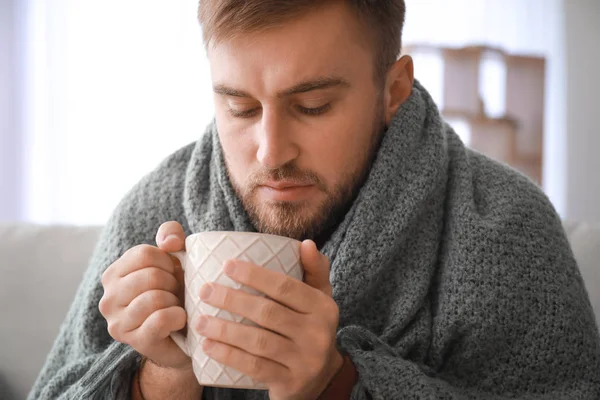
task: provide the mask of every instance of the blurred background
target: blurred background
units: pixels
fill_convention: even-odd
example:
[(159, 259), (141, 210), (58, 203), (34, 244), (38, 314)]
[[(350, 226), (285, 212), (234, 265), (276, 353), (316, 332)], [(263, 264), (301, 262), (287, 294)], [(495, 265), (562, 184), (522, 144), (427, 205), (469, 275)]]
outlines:
[[(104, 223), (124, 193), (168, 154), (200, 137), (213, 114), (210, 79), (196, 16), (197, 0), (0, 0), (0, 220), (83, 225)], [(442, 111), (469, 145), (524, 172), (543, 188), (564, 220), (600, 222), (600, 137), (598, 133), (600, 81), (600, 0), (407, 0), (407, 14), (403, 51), (414, 56), (416, 76), (432, 92)]]

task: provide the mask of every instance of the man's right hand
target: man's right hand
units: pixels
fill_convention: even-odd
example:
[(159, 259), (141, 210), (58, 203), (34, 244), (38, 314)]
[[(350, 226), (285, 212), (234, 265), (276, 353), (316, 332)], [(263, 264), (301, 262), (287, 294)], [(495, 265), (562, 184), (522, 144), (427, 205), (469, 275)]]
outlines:
[(176, 258), (167, 253), (185, 250), (185, 236), (182, 226), (176, 222), (168, 222), (161, 225), (156, 236), (157, 247), (146, 245), (140, 245), (130, 249), (120, 258), (107, 268), (102, 277), (102, 284), (104, 288), (104, 294), (99, 304), (100, 311), (107, 321), (109, 334), (117, 341), (130, 345), (139, 353), (145, 356), (156, 364), (178, 370), (191, 371), (191, 361), (169, 336), (173, 332), (183, 329), (186, 324), (186, 311), (182, 308), (183, 300), (183, 272)]

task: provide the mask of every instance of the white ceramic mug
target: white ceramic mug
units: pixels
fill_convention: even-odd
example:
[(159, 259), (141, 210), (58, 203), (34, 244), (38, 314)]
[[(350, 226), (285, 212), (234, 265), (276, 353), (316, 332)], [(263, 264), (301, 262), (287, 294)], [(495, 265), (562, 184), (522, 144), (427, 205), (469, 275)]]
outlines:
[[(265, 295), (253, 289), (235, 282), (223, 273), (223, 265), (226, 260), (237, 259), (250, 262), (271, 270), (281, 272), (303, 281), (303, 269), (300, 262), (300, 241), (284, 237), (257, 233), (241, 232), (225, 232), (213, 231), (199, 233), (188, 236), (185, 241), (186, 251), (171, 253), (180, 260), (185, 276), (185, 307), (188, 318), (188, 328), (201, 315), (208, 315), (256, 327), (255, 323), (232, 313), (215, 308), (201, 301), (199, 297), (200, 289), (205, 283), (214, 282), (229, 287), (242, 290), (255, 295)], [(193, 370), (200, 384), (206, 386), (252, 389), (267, 389), (264, 385), (235, 370), (207, 357), (202, 350), (203, 337), (191, 329), (187, 329), (187, 337), (178, 332), (170, 334), (174, 341), (186, 354), (192, 358)]]

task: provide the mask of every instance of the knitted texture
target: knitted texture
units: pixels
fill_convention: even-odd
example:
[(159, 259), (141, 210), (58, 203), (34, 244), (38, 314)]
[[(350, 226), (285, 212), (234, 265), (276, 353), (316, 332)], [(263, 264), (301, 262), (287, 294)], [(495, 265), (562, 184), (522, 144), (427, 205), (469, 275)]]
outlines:
[[(333, 295), (341, 311), (337, 342), (350, 356), (360, 375), (353, 390), (352, 399), (600, 399), (600, 340), (588, 296), (559, 219), (545, 195), (525, 177), (465, 147), (453, 130), (443, 122), (430, 96), (417, 81), (410, 97), (400, 108), (384, 136), (372, 169), (354, 204), (321, 250), (330, 258)], [(142, 243), (155, 244), (154, 237), (161, 223), (172, 220), (180, 222), (187, 233), (214, 230), (255, 231), (227, 177), (214, 123), (199, 141), (176, 152), (133, 188), (118, 206), (104, 230), (75, 299), (54, 346), (29, 398), (128, 399), (131, 379), (138, 362), (138, 355), (128, 346), (112, 341), (97, 306), (103, 292), (100, 282), (102, 272), (129, 248)], [(267, 392), (206, 388), (205, 399), (268, 399)]]

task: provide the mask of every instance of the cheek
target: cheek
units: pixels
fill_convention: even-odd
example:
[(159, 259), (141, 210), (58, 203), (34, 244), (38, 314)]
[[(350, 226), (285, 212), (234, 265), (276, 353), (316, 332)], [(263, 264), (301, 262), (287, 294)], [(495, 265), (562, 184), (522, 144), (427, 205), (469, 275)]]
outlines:
[[(363, 109), (351, 111), (346, 109), (343, 114), (330, 121), (327, 125), (322, 127), (318, 136), (318, 140), (311, 142), (312, 151), (311, 164), (307, 167), (317, 172), (326, 180), (329, 187), (333, 187), (350, 174), (355, 173), (356, 169), (363, 167), (363, 161), (367, 157), (373, 129), (373, 116)], [(346, 117), (349, 115), (355, 116), (352, 118)]]
[(235, 124), (231, 124), (227, 119), (220, 118), (217, 113), (216, 121), (219, 138), (221, 145), (230, 173), (237, 184), (243, 184), (252, 169), (256, 155), (256, 151), (253, 143), (252, 136), (242, 130)]

